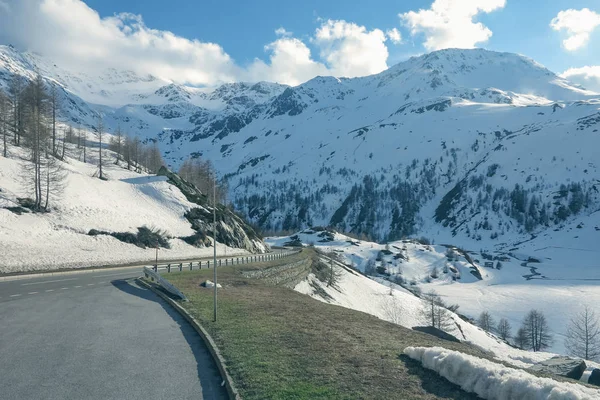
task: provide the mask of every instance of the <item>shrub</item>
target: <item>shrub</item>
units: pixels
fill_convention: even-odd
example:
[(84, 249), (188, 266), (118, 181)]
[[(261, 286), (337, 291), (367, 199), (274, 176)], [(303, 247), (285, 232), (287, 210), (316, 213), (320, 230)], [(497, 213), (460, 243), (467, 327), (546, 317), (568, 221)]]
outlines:
[(196, 231), (194, 234), (186, 237), (179, 238), (188, 244), (196, 247), (209, 247), (212, 245), (212, 241), (204, 232), (200, 231)]
[[(137, 234), (129, 232), (109, 232), (93, 229), (88, 232), (88, 236), (109, 235), (125, 243), (132, 244), (142, 248), (150, 247), (153, 248), (159, 247), (170, 248), (170, 246), (167, 233), (163, 230), (156, 228), (149, 228), (144, 226), (138, 228)], [(187, 238), (181, 238), (185, 240)]]
[(158, 247), (170, 248), (169, 241), (168, 243), (167, 233), (163, 230), (156, 228), (150, 228), (143, 226), (138, 228), (137, 239), (138, 244), (147, 247), (155, 248)]

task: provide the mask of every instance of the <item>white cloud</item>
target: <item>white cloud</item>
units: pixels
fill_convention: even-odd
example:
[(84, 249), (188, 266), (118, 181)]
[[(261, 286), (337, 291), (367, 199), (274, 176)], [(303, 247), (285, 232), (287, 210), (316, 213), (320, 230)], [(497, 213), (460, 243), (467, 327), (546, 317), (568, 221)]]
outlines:
[(581, 85), (587, 89), (600, 93), (600, 66), (585, 66), (580, 68), (571, 68), (561, 74), (561, 76), (573, 82)]
[(46, 55), (66, 66), (75, 66), (79, 69), (91, 70), (109, 67), (125, 68), (179, 82), (186, 82), (203, 85), (211, 85), (218, 82), (235, 80), (236, 68), (231, 59), (218, 44), (202, 42), (179, 37), (170, 32), (152, 29), (146, 26), (140, 16), (124, 13), (102, 19), (98, 13), (79, 0), (20, 0), (12, 5), (13, 9), (10, 17), (0, 12), (0, 24), (9, 40), (20, 47)]
[(248, 80), (257, 80), (268, 79), (295, 85), (310, 79), (318, 75), (331, 75), (349, 77), (369, 75), (383, 71), (387, 68), (388, 49), (385, 45), (386, 35), (379, 29), (369, 31), (363, 26), (341, 20), (326, 20), (319, 26), (310, 42), (316, 47), (323, 62), (316, 61), (312, 56), (310, 48), (302, 41), (289, 35), (285, 28), (280, 28), (275, 32), (281, 37), (264, 48), (270, 55), (268, 64), (258, 58), (254, 61), (247, 71)]
[(275, 30), (275, 34), (278, 36), (289, 37), (293, 35), (293, 33), (286, 30), (285, 28), (281, 27)]
[(556, 17), (552, 19), (550, 25), (555, 31), (566, 30), (568, 36), (563, 42), (563, 47), (569, 51), (576, 50), (586, 45), (589, 40), (590, 35), (595, 28), (600, 25), (600, 14), (585, 8), (580, 10), (570, 9), (559, 12)]
[(269, 65), (260, 59), (255, 59), (245, 75), (245, 80), (255, 81), (260, 80), (269, 80), (292, 85), (296, 85), (306, 81), (318, 75), (328, 75), (329, 71), (326, 66), (312, 59), (310, 49), (299, 39), (287, 37), (283, 37), (266, 46), (265, 50), (270, 53)]
[(394, 29), (388, 30), (386, 31), (386, 35), (389, 40), (394, 44), (400, 44), (402, 40), (401, 34), (397, 28), (392, 28)]
[(319, 49), (321, 58), (326, 61), (333, 74), (337, 76), (351, 77), (375, 74), (387, 69), (388, 50), (385, 44), (386, 37), (383, 31), (379, 29), (369, 31), (363, 26), (341, 20), (327, 20), (318, 28), (312, 41)]
[(409, 27), (413, 36), (424, 32), (426, 39), (424, 46), (429, 51), (447, 48), (474, 48), (476, 44), (487, 41), (492, 35), (492, 31), (481, 23), (473, 20), (479, 13), (488, 13), (503, 8), (507, 0), (435, 0), (428, 11), (421, 9), (417, 12), (412, 11), (398, 15), (404, 24)]
[[(20, 0), (11, 4), (11, 15), (0, 11), (0, 42), (13, 43), (19, 48), (37, 52), (48, 57), (63, 67), (81, 72), (96, 73), (108, 68), (127, 69), (144, 75), (149, 74), (178, 83), (212, 86), (225, 82), (245, 80), (268, 80), (295, 85), (310, 79), (317, 75), (360, 76), (380, 72), (387, 68), (388, 53), (385, 33), (378, 29), (369, 31), (363, 26), (344, 21), (322, 21), (309, 42), (304, 42), (282, 27), (275, 30), (276, 40), (264, 47), (268, 55), (268, 60), (255, 59), (248, 67), (240, 67), (219, 44), (181, 37), (171, 32), (152, 29), (145, 24), (141, 16), (128, 13), (123, 13), (103, 18), (81, 0)], [(391, 41), (400, 38), (398, 34), (388, 32)], [(307, 44), (316, 50), (315, 56)], [(5, 2), (0, 0), (0, 10)]]

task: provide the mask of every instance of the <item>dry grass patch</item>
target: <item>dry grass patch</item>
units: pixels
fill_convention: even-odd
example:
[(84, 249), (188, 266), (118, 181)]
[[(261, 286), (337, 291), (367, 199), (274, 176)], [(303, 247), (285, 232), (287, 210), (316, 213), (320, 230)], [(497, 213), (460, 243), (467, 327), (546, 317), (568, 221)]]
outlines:
[(308, 249), (301, 254), (284, 260), (277, 260), (258, 266), (238, 266), (219, 269), (219, 281), (224, 287), (219, 293), (219, 319), (217, 323), (212, 322), (212, 290), (198, 286), (206, 279), (212, 279), (213, 270), (208, 270), (171, 274), (166, 277), (184, 292), (190, 301), (182, 304), (195, 316), (212, 335), (226, 360), (228, 369), (243, 397), (247, 399), (473, 399), (478, 397), (466, 393), (433, 372), (424, 369), (417, 363), (400, 354), (406, 346), (440, 346), (482, 356), (480, 352), (466, 345), (448, 342), (386, 322), (367, 314), (323, 303), (289, 289), (268, 285), (258, 280), (244, 278), (239, 271), (248, 268), (263, 268), (294, 261), (311, 255)]

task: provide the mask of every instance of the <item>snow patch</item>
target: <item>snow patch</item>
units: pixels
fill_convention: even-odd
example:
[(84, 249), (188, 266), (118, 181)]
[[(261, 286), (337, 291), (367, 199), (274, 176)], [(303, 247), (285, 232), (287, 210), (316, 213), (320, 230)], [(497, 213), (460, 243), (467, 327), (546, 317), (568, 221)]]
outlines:
[(600, 391), (575, 384), (556, 381), (552, 379), (536, 377), (524, 371), (504, 366), (487, 360), (438, 347), (427, 348), (423, 347), (407, 347), (403, 353), (421, 363), (425, 368), (433, 370), (451, 382), (460, 386), (463, 390), (474, 393), (485, 399), (496, 400), (526, 399), (531, 400), (591, 400), (600, 398)]

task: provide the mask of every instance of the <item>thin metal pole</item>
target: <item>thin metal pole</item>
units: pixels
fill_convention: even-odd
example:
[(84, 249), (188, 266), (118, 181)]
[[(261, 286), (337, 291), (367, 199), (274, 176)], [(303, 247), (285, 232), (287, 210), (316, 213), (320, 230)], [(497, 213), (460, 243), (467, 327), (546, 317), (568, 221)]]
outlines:
[(213, 175), (213, 238), (214, 242), (213, 243), (214, 251), (213, 256), (214, 266), (213, 271), (214, 269), (214, 322), (218, 321), (217, 320), (217, 278), (216, 247), (217, 244), (216, 231), (216, 176)]

